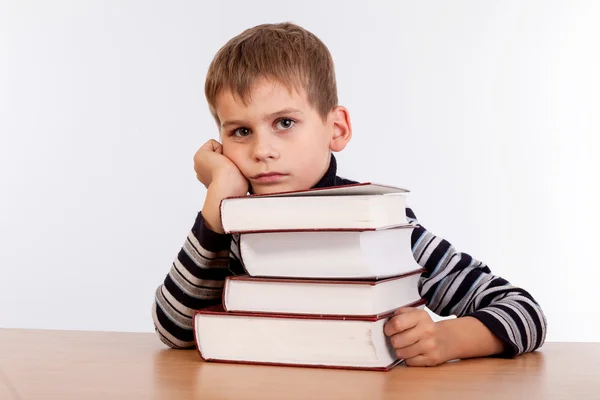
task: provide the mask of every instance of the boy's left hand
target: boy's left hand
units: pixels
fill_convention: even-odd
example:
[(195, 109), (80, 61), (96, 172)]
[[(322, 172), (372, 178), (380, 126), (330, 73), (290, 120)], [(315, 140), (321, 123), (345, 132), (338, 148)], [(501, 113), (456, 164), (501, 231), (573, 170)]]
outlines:
[(393, 317), (388, 320), (384, 327), (384, 332), (389, 338), (398, 358), (404, 359), (406, 365), (411, 366), (435, 366), (447, 361), (444, 354), (445, 343), (440, 334), (440, 330), (436, 324), (425, 310), (409, 307), (405, 307), (396, 310)]

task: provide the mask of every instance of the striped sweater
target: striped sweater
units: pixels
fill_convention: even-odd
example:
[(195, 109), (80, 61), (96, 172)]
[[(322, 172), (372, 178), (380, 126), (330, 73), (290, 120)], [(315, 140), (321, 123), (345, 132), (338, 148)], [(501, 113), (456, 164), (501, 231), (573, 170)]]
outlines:
[[(419, 292), (427, 302), (427, 307), (438, 315), (472, 316), (480, 321), (505, 344), (506, 352), (501, 356), (510, 357), (535, 350), (543, 344), (546, 336), (546, 318), (540, 306), (526, 290), (513, 286), (506, 280), (493, 274), (487, 265), (456, 249), (447, 241), (435, 235), (420, 225), (413, 210), (407, 207), (407, 217), (417, 225), (412, 234), (412, 251), (415, 259), (425, 270), (419, 281)], [(225, 278), (229, 275), (242, 274), (244, 270), (239, 253), (239, 236), (214, 233), (204, 223), (202, 214), (198, 213), (196, 220), (162, 284), (156, 289), (152, 312), (155, 329), (160, 339), (168, 346), (174, 348), (194, 348), (192, 321), (194, 311), (220, 302)], [(323, 187), (355, 183), (336, 175), (336, 161), (332, 154), (330, 167), (316, 187)]]

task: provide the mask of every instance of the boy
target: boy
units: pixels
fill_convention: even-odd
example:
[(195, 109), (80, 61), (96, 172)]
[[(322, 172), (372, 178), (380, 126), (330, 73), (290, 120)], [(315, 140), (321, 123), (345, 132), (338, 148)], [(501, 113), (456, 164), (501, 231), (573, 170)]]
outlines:
[[(208, 188), (205, 202), (183, 246), (162, 285), (158, 287), (152, 312), (156, 330), (161, 340), (172, 348), (194, 348), (192, 318), (194, 310), (220, 302), (225, 276), (244, 272), (239, 258), (238, 237), (224, 234), (219, 218), (219, 203), (224, 197), (245, 195), (249, 192), (259, 194), (353, 183), (336, 175), (336, 160), (332, 152), (342, 151), (351, 138), (352, 130), (348, 111), (337, 103), (337, 93), (333, 62), (327, 47), (311, 33), (292, 23), (258, 25), (231, 39), (216, 55), (207, 74), (205, 93), (213, 116), (219, 128), (221, 143), (211, 139), (195, 153), (194, 165), (198, 180)], [(540, 307), (527, 291), (513, 286), (502, 278), (493, 275), (485, 264), (455, 250), (451, 244), (418, 225), (412, 236), (413, 254), (418, 263), (426, 269), (419, 282), (419, 290), (431, 310), (443, 316), (455, 314), (457, 318), (434, 323), (426, 310), (399, 308), (385, 326), (384, 330), (397, 354), (408, 366), (434, 366), (453, 359), (496, 355), (508, 357), (535, 350), (544, 343), (546, 331), (546, 319)], [(416, 217), (410, 208), (406, 214), (417, 224)]]

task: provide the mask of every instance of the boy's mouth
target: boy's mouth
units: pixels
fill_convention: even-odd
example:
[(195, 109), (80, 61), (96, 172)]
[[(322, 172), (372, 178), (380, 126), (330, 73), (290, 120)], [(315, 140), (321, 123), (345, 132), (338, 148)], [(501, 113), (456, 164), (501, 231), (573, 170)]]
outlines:
[(288, 175), (284, 174), (275, 172), (269, 172), (267, 173), (263, 173), (256, 175), (255, 176), (250, 179), (259, 183), (274, 183), (278, 182)]

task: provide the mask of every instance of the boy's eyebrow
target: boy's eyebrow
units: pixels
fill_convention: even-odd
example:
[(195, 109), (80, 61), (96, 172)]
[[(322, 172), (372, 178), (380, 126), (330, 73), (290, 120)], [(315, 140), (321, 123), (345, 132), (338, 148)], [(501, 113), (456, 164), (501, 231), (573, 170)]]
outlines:
[[(267, 115), (266, 115), (264, 119), (269, 120), (278, 117), (286, 115), (295, 114), (302, 114), (301, 110), (293, 108), (286, 108)], [(225, 121), (221, 124), (221, 128), (225, 128), (232, 125), (245, 125), (245, 121), (235, 120)]]

